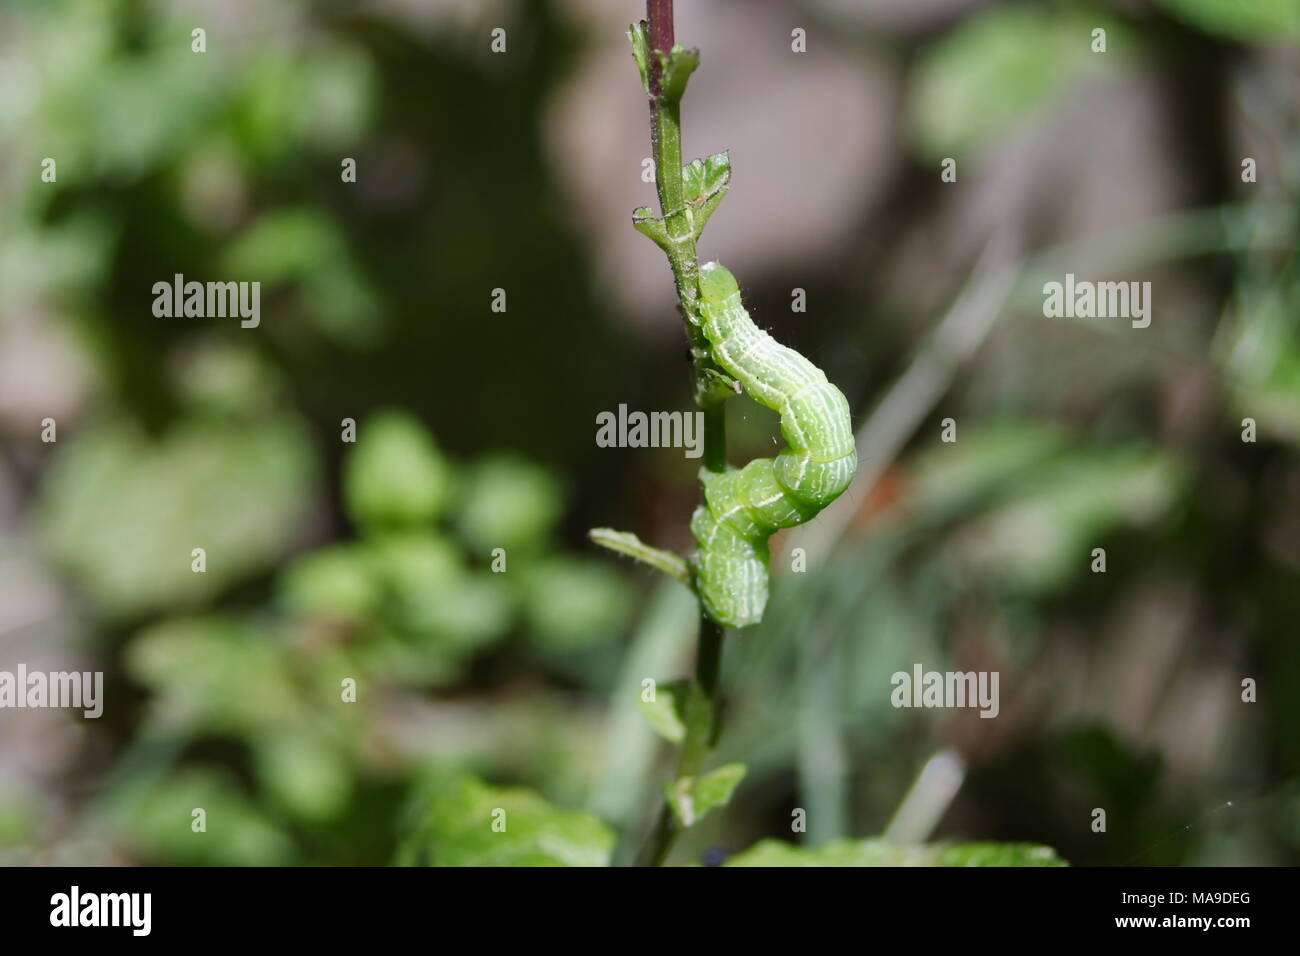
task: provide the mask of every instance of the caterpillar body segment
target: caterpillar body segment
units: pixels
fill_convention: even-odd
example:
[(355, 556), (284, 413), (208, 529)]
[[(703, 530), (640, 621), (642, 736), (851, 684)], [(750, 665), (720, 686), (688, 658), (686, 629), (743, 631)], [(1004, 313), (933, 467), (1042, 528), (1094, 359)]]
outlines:
[(705, 502), (695, 511), (690, 527), (699, 545), (694, 562), (697, 588), (706, 612), (722, 626), (743, 627), (760, 622), (768, 596), (768, 540), (775, 531), (808, 521), (846, 490), (856, 470), (857, 458), (847, 400), (816, 365), (758, 328), (743, 307), (736, 278), (723, 266), (713, 261), (700, 267), (700, 318), (716, 364), (735, 379), (756, 402), (781, 414), (781, 432), (787, 446), (776, 458), (758, 459), (723, 473), (702, 472)]

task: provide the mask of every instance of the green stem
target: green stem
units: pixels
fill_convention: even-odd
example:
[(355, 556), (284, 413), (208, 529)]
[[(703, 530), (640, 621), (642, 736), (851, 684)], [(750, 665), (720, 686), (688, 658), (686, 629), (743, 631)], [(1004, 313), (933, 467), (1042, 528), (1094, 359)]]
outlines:
[[(708, 341), (704, 334), (698, 312), (698, 259), (693, 222), (687, 211), (681, 170), (682, 164), (680, 102), (653, 95), (651, 101), (651, 140), (660, 210), (668, 237), (666, 252), (673, 275), (680, 306), (690, 339), (694, 368), (695, 399), (708, 413), (711, 402), (705, 398), (709, 383), (705, 377), (707, 369), (714, 368)], [(714, 423), (706, 422), (706, 446), (710, 433), (725, 429), (725, 418), (719, 415)], [(705, 461), (710, 471), (724, 470), (725, 462), (718, 468)], [(725, 438), (715, 438), (713, 442), (725, 444)]]
[[(686, 732), (679, 755), (675, 780), (697, 776), (711, 751), (721, 730), (721, 713), (720, 674), (724, 632), (722, 628), (705, 615), (701, 614), (701, 627), (697, 649), (696, 674), (693, 692), (688, 697), (685, 716)], [(656, 821), (654, 829), (636, 862), (643, 866), (659, 866), (664, 863), (682, 829), (665, 798)]]
[[(658, 57), (654, 51), (670, 51), (673, 45), (672, 0), (646, 0), (649, 31), (651, 138), (660, 210), (668, 237), (665, 249), (672, 272), (692, 351), (695, 400), (704, 413), (704, 469), (717, 474), (726, 470), (725, 399), (718, 396), (709, 373), (718, 373), (698, 315), (698, 261), (694, 224), (686, 209), (682, 170), (680, 99), (661, 95)], [(720, 676), (724, 629), (701, 611), (693, 690), (687, 697), (684, 716), (686, 731), (679, 754), (675, 780), (698, 775), (721, 730)], [(681, 829), (665, 799), (653, 832), (636, 861), (641, 865), (659, 866), (665, 861)]]

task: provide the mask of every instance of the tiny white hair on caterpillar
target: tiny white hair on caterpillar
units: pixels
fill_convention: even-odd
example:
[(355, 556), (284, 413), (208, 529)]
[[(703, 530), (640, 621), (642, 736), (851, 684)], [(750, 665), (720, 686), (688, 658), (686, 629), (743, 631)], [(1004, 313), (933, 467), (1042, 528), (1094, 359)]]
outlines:
[(754, 401), (779, 413), (786, 446), (775, 458), (755, 459), (739, 469), (701, 473), (705, 499), (692, 516), (691, 529), (699, 546), (692, 560), (698, 593), (705, 611), (718, 624), (729, 627), (751, 626), (761, 620), (768, 597), (768, 539), (778, 530), (807, 522), (847, 489), (856, 471), (857, 457), (847, 399), (816, 365), (757, 326), (744, 308), (736, 280), (728, 269), (714, 261), (699, 268), (700, 319), (716, 365), (735, 379)]

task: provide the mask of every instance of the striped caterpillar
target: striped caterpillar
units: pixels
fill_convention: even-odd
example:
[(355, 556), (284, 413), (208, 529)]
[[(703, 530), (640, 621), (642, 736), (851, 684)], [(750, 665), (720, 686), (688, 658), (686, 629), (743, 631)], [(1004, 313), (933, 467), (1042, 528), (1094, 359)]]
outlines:
[(722, 626), (741, 627), (760, 622), (768, 596), (768, 539), (775, 531), (808, 522), (847, 488), (856, 470), (857, 458), (847, 400), (820, 369), (802, 355), (782, 345), (754, 324), (741, 302), (738, 284), (730, 271), (715, 261), (701, 265), (699, 276), (700, 318), (716, 364), (736, 380), (756, 402), (781, 414), (781, 431), (788, 447), (775, 458), (758, 459), (721, 473), (701, 472), (705, 502), (695, 510), (690, 526), (699, 546), (693, 561), (697, 589), (705, 611)]

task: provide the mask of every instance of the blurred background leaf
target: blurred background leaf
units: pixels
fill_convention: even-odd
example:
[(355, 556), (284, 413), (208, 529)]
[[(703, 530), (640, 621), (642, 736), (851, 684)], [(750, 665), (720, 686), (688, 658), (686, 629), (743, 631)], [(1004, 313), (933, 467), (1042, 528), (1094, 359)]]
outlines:
[[(105, 672), (102, 719), (29, 709), (0, 717), (0, 863), (148, 864), (627, 863), (650, 825), (670, 772), (674, 682), (689, 670), (695, 611), (685, 588), (591, 548), (584, 530), (609, 524), (685, 554), (698, 464), (672, 449), (600, 449), (593, 436), (600, 411), (689, 408), (689, 364), (668, 270), (626, 215), (652, 200), (645, 105), (622, 31), (642, 6), (545, 0), (366, 5), (230, 0), (205, 9), (120, 0), (71, 0), (0, 7), (0, 665)], [(729, 153), (734, 178), (700, 250), (734, 268), (756, 321), (824, 367), (865, 427), (864, 472), (815, 546), (793, 534), (773, 539), (773, 595), (764, 625), (728, 638), (723, 675), (729, 694), (717, 765), (744, 764), (745, 780), (685, 834), (672, 861), (778, 865), (1293, 864), (1300, 860), (1300, 652), (1300, 326), (1297, 8), (1291, 0), (1003, 3), (807, 0), (797, 10), (808, 53), (790, 51), (791, 7), (781, 0), (679, 5), (677, 36), (703, 51), (687, 100), (687, 155)], [(1042, 283), (1064, 276), (1152, 282), (1153, 324), (1043, 318)], [(1000, 716), (893, 708), (890, 676), (914, 667), (998, 672)], [(261, 282), (261, 323), (153, 316), (151, 287), (174, 278)], [(742, 399), (728, 404), (731, 462), (775, 452), (776, 416)], [(928, 810), (905, 847), (876, 839), (916, 800)], [(1006, 269), (1006, 300), (962, 296)], [(208, 53), (189, 50), (196, 15), (207, 24)], [(491, 53), (492, 28), (508, 30), (508, 54)], [(1107, 833), (1091, 831), (1093, 808), (1109, 809)], [(946, 156), (959, 160), (956, 183), (939, 178)]]
[[(72, 441), (47, 480), (40, 503), (43, 535), (53, 559), (68, 570), (107, 616), (120, 616), (210, 601), (225, 587), (262, 568), (278, 557), (303, 517), (316, 479), (310, 447), (300, 426), (288, 419), (253, 422), (188, 421), (158, 442), (128, 425), (107, 422), (90, 426)], [(194, 548), (206, 551), (206, 572), (191, 570)]]
[(726, 866), (812, 866), (827, 867), (896, 866), (1059, 866), (1065, 865), (1050, 848), (1040, 846), (1005, 844), (966, 844), (950, 846), (903, 846), (890, 844), (881, 840), (837, 841), (815, 850), (805, 850), (774, 840), (766, 840), (727, 861)]
[(401, 852), (400, 860), (408, 865), (463, 866), (605, 866), (613, 846), (613, 833), (599, 820), (584, 812), (557, 809), (529, 792), (515, 788), (493, 788), (464, 776), (439, 783)]

